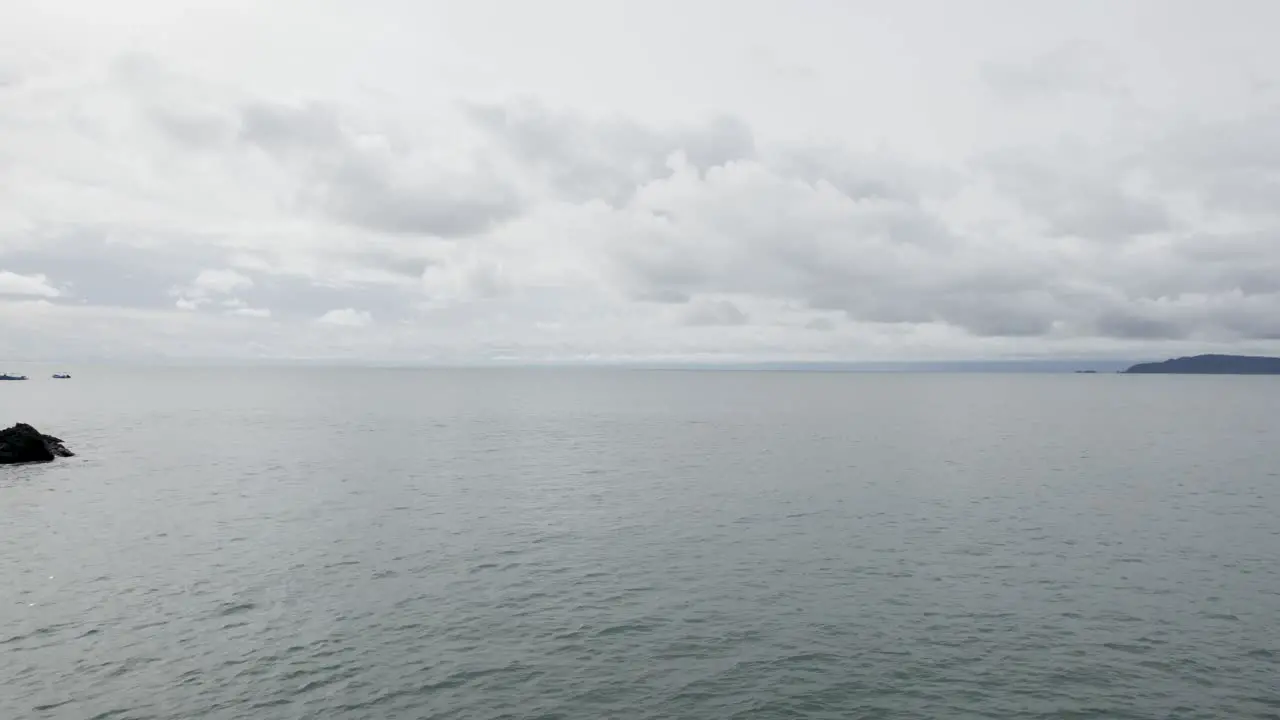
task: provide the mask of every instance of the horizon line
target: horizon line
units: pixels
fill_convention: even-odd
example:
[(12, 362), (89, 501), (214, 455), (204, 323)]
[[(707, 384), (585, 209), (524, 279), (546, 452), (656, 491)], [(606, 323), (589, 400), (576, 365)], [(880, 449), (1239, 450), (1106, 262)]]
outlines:
[(214, 368), (289, 368), (443, 369), (597, 369), (882, 372), (1036, 372), (1103, 372), (1124, 370), (1134, 365), (1209, 355), (1223, 355), (1228, 357), (1279, 359), (1261, 355), (1201, 353), (1144, 359), (1087, 356), (886, 360), (822, 359), (610, 358), (566, 358), (544, 359), (507, 357), (446, 360), (429, 358), (414, 359), (323, 357), (144, 357), (36, 359), (0, 359), (0, 373), (7, 368), (48, 368), (58, 372), (77, 367)]

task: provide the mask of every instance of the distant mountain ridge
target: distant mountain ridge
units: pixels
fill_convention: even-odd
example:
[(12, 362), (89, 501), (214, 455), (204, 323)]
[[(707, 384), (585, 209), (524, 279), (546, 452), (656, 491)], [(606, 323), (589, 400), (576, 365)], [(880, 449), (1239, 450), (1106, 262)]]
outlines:
[(1238, 374), (1261, 375), (1280, 374), (1280, 359), (1275, 357), (1205, 354), (1171, 359), (1160, 362), (1139, 363), (1128, 368), (1124, 373), (1129, 374)]

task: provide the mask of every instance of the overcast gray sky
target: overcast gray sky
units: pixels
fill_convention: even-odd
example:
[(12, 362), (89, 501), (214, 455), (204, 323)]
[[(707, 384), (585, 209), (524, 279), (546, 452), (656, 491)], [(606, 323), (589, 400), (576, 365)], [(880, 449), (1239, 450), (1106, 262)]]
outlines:
[(1280, 352), (1280, 2), (1242, 0), (686, 1), (156, 0), (0, 0), (0, 358), (191, 357), (339, 357), (377, 360), (786, 359), (911, 360), (1026, 355), (1159, 357), (1197, 351)]

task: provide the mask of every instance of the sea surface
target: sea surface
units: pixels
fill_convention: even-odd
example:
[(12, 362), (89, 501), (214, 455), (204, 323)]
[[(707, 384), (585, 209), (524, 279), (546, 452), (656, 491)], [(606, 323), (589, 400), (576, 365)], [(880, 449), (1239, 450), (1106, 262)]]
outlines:
[(602, 370), (73, 369), (74, 380), (54, 381), (40, 368), (26, 383), (0, 383), (0, 425), (23, 420), (64, 439), (79, 457), (39, 466), (0, 467), (0, 719), (84, 719), (683, 718), (1277, 718), (1280, 700), (1280, 377), (689, 372)]

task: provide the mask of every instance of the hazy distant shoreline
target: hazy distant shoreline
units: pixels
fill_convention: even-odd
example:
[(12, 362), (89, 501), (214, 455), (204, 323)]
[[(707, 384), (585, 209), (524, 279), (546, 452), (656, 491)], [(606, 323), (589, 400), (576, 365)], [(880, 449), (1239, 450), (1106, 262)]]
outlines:
[(928, 373), (1063, 374), (1280, 374), (1280, 359), (1263, 356), (1205, 354), (1160, 360), (1106, 359), (1066, 359), (894, 361), (664, 360), (527, 360), (445, 361), (418, 360), (390, 361), (349, 360), (334, 358), (298, 359), (185, 359), (53, 361), (0, 361), (0, 367), (37, 377), (53, 372), (85, 372), (91, 376), (95, 367), (107, 371), (118, 369), (180, 370), (184, 369), (273, 370), (452, 370), (524, 370), (745, 372), (836, 373)]
[(482, 362), (366, 361), (326, 359), (306, 360), (264, 360), (249, 361), (221, 360), (92, 361), (74, 362), (37, 361), (0, 361), (0, 365), (23, 371), (33, 368), (176, 369), (327, 369), (476, 370), (529, 369), (719, 371), (868, 373), (884, 372), (907, 373), (1070, 373), (1075, 371), (1120, 372), (1133, 365), (1135, 360), (1022, 360), (910, 362), (762, 361), (489, 361)]

